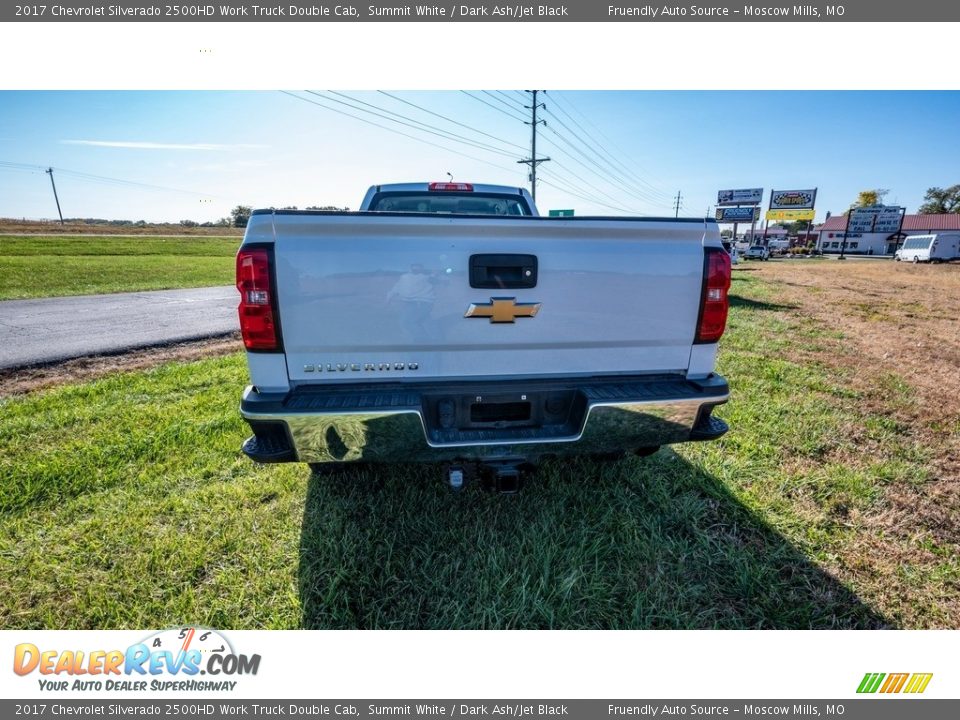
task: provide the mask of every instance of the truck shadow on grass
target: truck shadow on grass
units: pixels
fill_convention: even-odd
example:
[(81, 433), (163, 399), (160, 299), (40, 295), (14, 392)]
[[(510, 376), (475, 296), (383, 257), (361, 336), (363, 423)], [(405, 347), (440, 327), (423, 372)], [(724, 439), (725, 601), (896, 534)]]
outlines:
[(791, 310), (796, 310), (800, 306), (789, 304), (773, 303), (756, 300), (733, 294), (728, 294), (729, 303), (731, 308), (744, 308), (750, 310), (778, 311)]
[(299, 583), (304, 628), (882, 628), (889, 623), (744, 506), (720, 482), (667, 448), (648, 459), (631, 458), (598, 466), (588, 460), (546, 461), (518, 496), (498, 496), (471, 485), (458, 495), (446, 489), (439, 465), (397, 465), (349, 469), (337, 476), (310, 475), (301, 535)]

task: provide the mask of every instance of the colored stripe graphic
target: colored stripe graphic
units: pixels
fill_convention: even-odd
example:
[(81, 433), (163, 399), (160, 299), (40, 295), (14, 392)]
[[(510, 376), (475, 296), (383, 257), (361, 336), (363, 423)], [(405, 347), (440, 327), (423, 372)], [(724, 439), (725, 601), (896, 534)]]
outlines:
[(892, 673), (888, 675), (881, 673), (871, 673), (867, 672), (864, 676), (856, 691), (860, 694), (870, 694), (878, 692), (885, 694), (909, 693), (914, 694), (923, 693), (933, 677), (933, 673)]
[(856, 692), (859, 693), (875, 693), (886, 674), (882, 673), (866, 673)]
[(880, 689), (880, 693), (899, 693), (909, 677), (909, 673), (890, 673)]
[(933, 673), (914, 673), (904, 691), (906, 693), (923, 693), (932, 678)]

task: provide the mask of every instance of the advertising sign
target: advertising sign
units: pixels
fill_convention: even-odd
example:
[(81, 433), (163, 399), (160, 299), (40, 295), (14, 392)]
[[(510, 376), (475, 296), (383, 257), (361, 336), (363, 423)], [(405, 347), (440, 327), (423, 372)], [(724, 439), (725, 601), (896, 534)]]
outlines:
[(791, 221), (813, 220), (815, 216), (815, 212), (812, 208), (808, 210), (768, 210), (765, 215), (766, 220)]
[(748, 205), (754, 204), (758, 205), (762, 202), (763, 192), (763, 188), (754, 188), (750, 189), (738, 189), (718, 191), (717, 206)]
[(797, 210), (814, 208), (817, 190), (815, 188), (806, 190), (771, 191), (770, 210), (783, 209), (792, 209)]
[(873, 232), (882, 233), (894, 234), (899, 232), (902, 225), (904, 207), (884, 207), (881, 212), (877, 214)]
[(716, 222), (727, 223), (754, 222), (759, 219), (760, 210), (759, 207), (727, 207), (716, 209)]
[(893, 234), (899, 232), (902, 224), (903, 208), (895, 206), (871, 206), (852, 209), (849, 214), (847, 228), (848, 233), (878, 233)]

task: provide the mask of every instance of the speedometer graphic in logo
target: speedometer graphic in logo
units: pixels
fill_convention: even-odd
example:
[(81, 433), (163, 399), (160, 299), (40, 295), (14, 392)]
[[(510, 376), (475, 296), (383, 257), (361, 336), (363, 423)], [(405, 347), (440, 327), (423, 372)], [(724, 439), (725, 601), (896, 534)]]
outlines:
[(229, 640), (216, 630), (195, 626), (168, 628), (142, 640), (152, 652), (163, 651), (171, 652), (174, 657), (192, 651), (199, 651), (204, 658), (216, 653), (234, 654), (233, 648)]

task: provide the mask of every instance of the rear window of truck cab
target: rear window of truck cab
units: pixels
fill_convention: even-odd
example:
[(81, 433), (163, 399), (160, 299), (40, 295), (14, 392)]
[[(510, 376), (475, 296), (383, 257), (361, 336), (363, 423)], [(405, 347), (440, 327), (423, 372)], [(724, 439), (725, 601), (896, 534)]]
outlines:
[(496, 216), (528, 216), (532, 214), (523, 197), (519, 195), (506, 195), (469, 192), (460, 193), (448, 192), (383, 192), (375, 195), (370, 204), (369, 212), (400, 212), (438, 214), (487, 215)]

